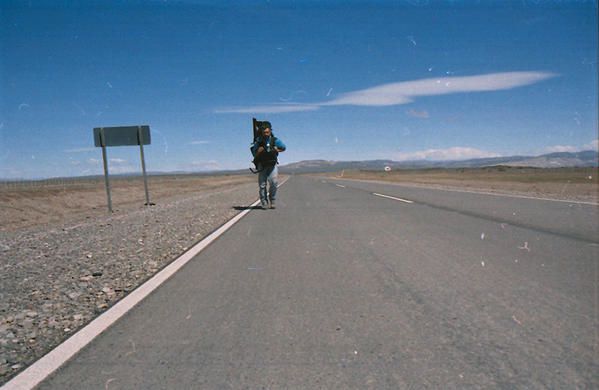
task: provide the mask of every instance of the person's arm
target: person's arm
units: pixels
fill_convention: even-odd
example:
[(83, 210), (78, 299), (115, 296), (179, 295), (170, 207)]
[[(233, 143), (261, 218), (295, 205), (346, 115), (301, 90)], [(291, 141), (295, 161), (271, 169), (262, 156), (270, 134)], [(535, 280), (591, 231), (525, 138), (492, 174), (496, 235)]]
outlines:
[(261, 146), (260, 145), (260, 141), (258, 140), (254, 140), (254, 141), (250, 148), (251, 152), (254, 157), (258, 154), (262, 152), (265, 149)]
[(277, 150), (277, 152), (282, 152), (286, 150), (286, 146), (281, 140), (277, 138), (275, 144), (275, 150)]

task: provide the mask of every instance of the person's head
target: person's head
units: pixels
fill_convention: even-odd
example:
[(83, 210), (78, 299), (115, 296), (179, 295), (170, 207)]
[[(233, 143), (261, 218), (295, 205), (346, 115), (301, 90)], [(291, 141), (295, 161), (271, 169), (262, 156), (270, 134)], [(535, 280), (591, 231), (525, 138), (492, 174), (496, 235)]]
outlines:
[(271, 136), (272, 132), (272, 130), (270, 122), (264, 121), (262, 125), (262, 132), (263, 136), (267, 137)]

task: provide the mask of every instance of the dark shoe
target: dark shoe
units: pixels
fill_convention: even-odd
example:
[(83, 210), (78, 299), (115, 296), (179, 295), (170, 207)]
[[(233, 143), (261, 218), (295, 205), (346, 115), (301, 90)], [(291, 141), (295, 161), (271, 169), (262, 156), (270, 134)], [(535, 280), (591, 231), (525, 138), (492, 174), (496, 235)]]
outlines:
[(270, 203), (270, 209), (275, 209), (276, 207), (274, 202), (272, 200)]
[(264, 203), (261, 203), (260, 207), (262, 208), (260, 209), (266, 210), (268, 207), (268, 205), (265, 201)]

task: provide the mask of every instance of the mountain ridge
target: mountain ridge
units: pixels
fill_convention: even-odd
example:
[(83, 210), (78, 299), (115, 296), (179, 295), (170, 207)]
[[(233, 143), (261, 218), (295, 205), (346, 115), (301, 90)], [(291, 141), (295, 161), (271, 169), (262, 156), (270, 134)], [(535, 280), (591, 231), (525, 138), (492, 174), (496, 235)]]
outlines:
[(534, 156), (523, 156), (519, 155), (461, 160), (447, 160), (443, 161), (421, 160), (398, 161), (381, 159), (375, 160), (336, 161), (330, 160), (306, 160), (283, 165), (279, 168), (282, 173), (312, 173), (333, 171), (345, 169), (382, 170), (387, 167), (391, 169), (415, 169), (438, 168), (479, 168), (495, 166), (546, 168), (587, 167), (598, 167), (599, 152), (591, 150), (576, 152), (557, 152)]

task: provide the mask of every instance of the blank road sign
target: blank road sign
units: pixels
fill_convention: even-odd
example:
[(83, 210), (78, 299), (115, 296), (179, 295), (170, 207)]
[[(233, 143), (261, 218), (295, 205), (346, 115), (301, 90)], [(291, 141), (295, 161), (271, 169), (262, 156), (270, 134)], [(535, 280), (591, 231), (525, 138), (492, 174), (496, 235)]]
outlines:
[[(94, 128), (94, 143), (97, 148), (103, 146), (100, 137), (100, 133), (103, 128), (104, 135), (104, 146), (117, 146), (140, 145), (138, 137), (138, 126), (123, 126), (119, 127), (114, 127)], [(147, 145), (151, 143), (150, 134), (150, 130), (148, 125), (141, 126), (142, 145)]]

